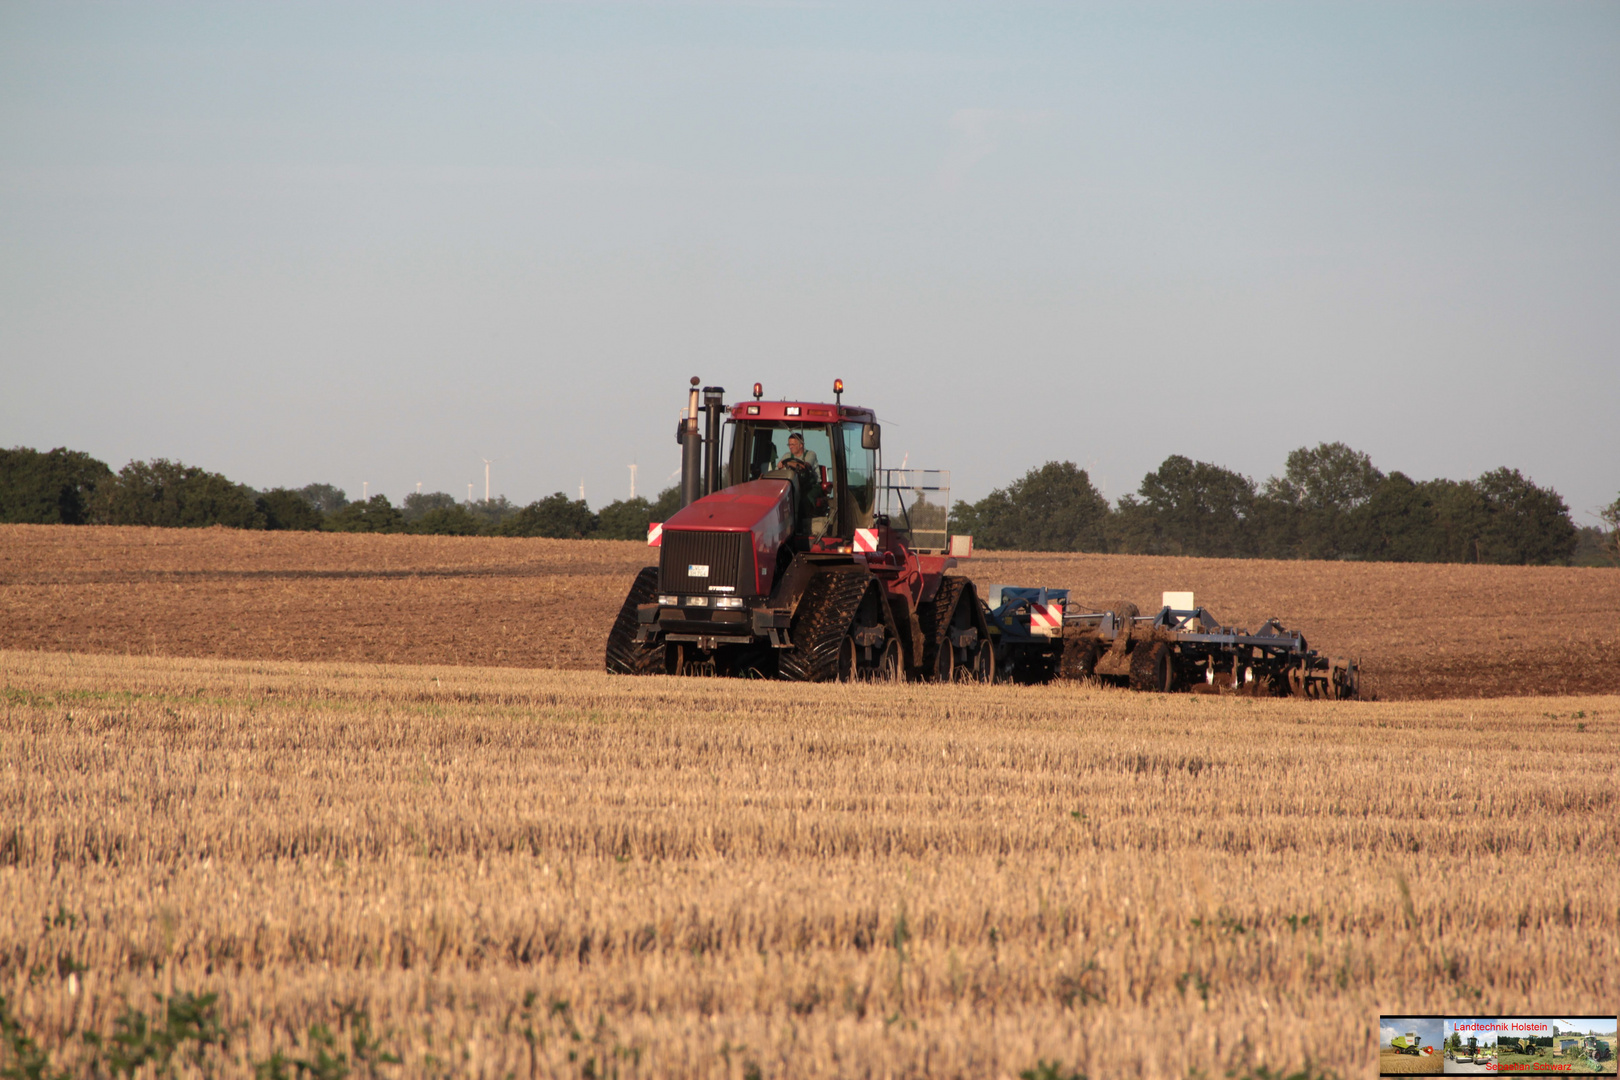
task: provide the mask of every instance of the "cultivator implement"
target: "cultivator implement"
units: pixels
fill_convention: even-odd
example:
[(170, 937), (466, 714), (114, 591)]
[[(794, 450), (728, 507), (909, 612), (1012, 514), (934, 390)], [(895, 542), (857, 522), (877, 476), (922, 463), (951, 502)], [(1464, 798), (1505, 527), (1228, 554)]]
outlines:
[(1160, 693), (1185, 688), (1195, 692), (1304, 697), (1343, 700), (1359, 696), (1360, 669), (1355, 660), (1323, 657), (1308, 647), (1305, 637), (1272, 618), (1255, 631), (1222, 625), (1208, 609), (1192, 605), (1191, 594), (1169, 594), (1158, 612), (1143, 615), (1134, 604), (1090, 605), (1071, 598), (1068, 590), (991, 586), (987, 595), (988, 620), (1003, 674), (1020, 682), (1043, 682), (1054, 678), (1093, 679)]

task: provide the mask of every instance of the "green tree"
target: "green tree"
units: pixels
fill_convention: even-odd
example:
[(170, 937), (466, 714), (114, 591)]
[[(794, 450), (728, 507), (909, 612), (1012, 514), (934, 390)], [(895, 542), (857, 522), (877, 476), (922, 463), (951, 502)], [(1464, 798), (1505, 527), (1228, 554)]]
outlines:
[(1485, 503), (1485, 519), (1479, 535), (1478, 561), (1500, 564), (1566, 564), (1576, 548), (1577, 534), (1564, 499), (1553, 489), (1539, 487), (1517, 470), (1503, 467), (1481, 475), (1474, 483)]
[(465, 536), (478, 535), (488, 531), (488, 526), (481, 522), (464, 506), (452, 502), (450, 506), (440, 506), (430, 509), (408, 524), (408, 531), (421, 534)]
[(1616, 565), (1620, 565), (1620, 495), (1616, 500), (1600, 512), (1600, 517), (1608, 528), (1608, 537), (1603, 551)]
[(1106, 551), (1110, 511), (1107, 501), (1096, 491), (1086, 471), (1066, 461), (1050, 462), (1032, 469), (1004, 489), (996, 489), (975, 505), (958, 501), (952, 509), (952, 532), (973, 535), (976, 547), (1032, 551)]
[(451, 494), (443, 492), (419, 493), (414, 492), (405, 496), (400, 508), (406, 522), (414, 523), (430, 512), (436, 510), (447, 510), (460, 507), (457, 501)]
[(258, 509), (255, 492), (243, 485), (233, 483), (225, 476), (157, 457), (149, 462), (130, 462), (115, 477), (97, 486), (93, 514), (95, 520), (105, 524), (174, 527), (204, 527), (218, 524), (238, 528), (264, 528), (265, 519)]
[(1432, 510), (1432, 529), (1429, 551), (1421, 561), (1458, 562), (1481, 562), (1479, 538), (1485, 522), (1486, 506), (1479, 490), (1472, 482), (1437, 478), (1418, 485), (1421, 497)]
[(335, 513), (327, 517), (325, 527), (328, 531), (348, 532), (392, 533), (404, 531), (404, 519), (399, 510), (393, 507), (386, 495), (380, 494), (362, 502), (351, 502)]
[(564, 493), (559, 492), (528, 505), (500, 525), (497, 531), (500, 535), (528, 537), (583, 538), (593, 534), (598, 526), (596, 516), (591, 512), (584, 500), (570, 500)]
[(1608, 550), (1609, 534), (1603, 529), (1596, 526), (1585, 525), (1577, 527), (1577, 540), (1576, 547), (1571, 557), (1571, 565), (1586, 567), (1605, 567), (1609, 565)]
[(320, 530), (324, 523), (324, 515), (309, 502), (300, 492), (281, 488), (274, 488), (260, 493), (256, 500), (256, 508), (265, 521), (265, 528), (275, 530)]
[(1360, 537), (1361, 555), (1370, 559), (1395, 562), (1444, 561), (1443, 540), (1437, 521), (1436, 491), (1429, 485), (1419, 485), (1397, 470), (1385, 477), (1358, 511), (1357, 531)]
[(1365, 542), (1358, 527), (1362, 522), (1357, 512), (1369, 502), (1385, 478), (1366, 455), (1338, 441), (1295, 450), (1288, 455), (1283, 477), (1269, 478), (1256, 502), (1255, 527), (1257, 549), (1272, 555), (1328, 559), (1363, 553)]
[(1253, 480), (1213, 464), (1196, 462), (1178, 454), (1167, 458), (1156, 471), (1145, 475), (1137, 496), (1122, 496), (1118, 510), (1118, 532), (1123, 548), (1137, 553), (1198, 555), (1228, 557), (1250, 554), (1253, 546), (1248, 523), (1257, 497)]
[(664, 522), (681, 509), (681, 493), (678, 485), (673, 485), (664, 489), (652, 503), (650, 511), (650, 521)]
[(597, 514), (598, 521), (593, 536), (600, 539), (645, 540), (648, 524), (652, 519), (652, 506), (645, 498), (639, 497), (615, 501), (603, 507)]
[(326, 483), (313, 483), (297, 490), (299, 494), (324, 515), (334, 514), (350, 504), (344, 490)]
[(489, 499), (465, 502), (463, 508), (481, 523), (481, 527), (487, 530), (495, 530), (519, 511), (503, 494)]
[(113, 474), (107, 465), (85, 453), (59, 448), (43, 453), (26, 447), (18, 447), (0, 451), (0, 523), (81, 524), (86, 522), (98, 485), (110, 480)]

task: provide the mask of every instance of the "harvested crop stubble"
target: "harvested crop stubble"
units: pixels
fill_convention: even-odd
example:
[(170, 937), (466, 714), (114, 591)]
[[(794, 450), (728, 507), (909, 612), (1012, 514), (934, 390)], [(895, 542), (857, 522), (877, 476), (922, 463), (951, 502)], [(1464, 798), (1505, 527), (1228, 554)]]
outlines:
[[(414, 1077), (447, 1060), (472, 1075), (581, 1075), (587, 1053), (631, 1076), (1007, 1076), (1051, 1058), (1098, 1075), (1174, 1076), (1316, 1060), (1353, 1076), (1375, 1064), (1378, 1013), (1610, 1008), (1618, 990), (1616, 756), (1620, 698), (1409, 704), (1200, 699), (1051, 688), (816, 686), (493, 669), (181, 660), (0, 652), (7, 703), (0, 731), (0, 819), (14, 824), (0, 847), (0, 985), (40, 1041), (70, 1060), (77, 1027), (107, 1029), (121, 1004), (167, 988), (219, 991), (239, 1062), (255, 1061), (356, 1002)], [(75, 996), (60, 957), (87, 967)]]
[(1378, 1075), (1438, 1075), (1443, 1073), (1444, 1060), (1439, 1054), (1414, 1056), (1401, 1054), (1394, 1052), (1382, 1052), (1378, 1058)]
[[(0, 645), (15, 648), (249, 659), (329, 660), (601, 669), (606, 634), (637, 570), (657, 558), (646, 546), (625, 542), (500, 538), (0, 525)], [(1272, 615), (1305, 632), (1312, 646), (1328, 654), (1358, 656), (1365, 662), (1364, 690), (1385, 699), (1620, 692), (1620, 571), (1583, 568), (1297, 562), (995, 552), (978, 555), (962, 567), (980, 586), (999, 583), (1071, 587), (1090, 601), (1127, 599), (1152, 612), (1165, 590), (1189, 589), (1226, 622), (1254, 628)]]

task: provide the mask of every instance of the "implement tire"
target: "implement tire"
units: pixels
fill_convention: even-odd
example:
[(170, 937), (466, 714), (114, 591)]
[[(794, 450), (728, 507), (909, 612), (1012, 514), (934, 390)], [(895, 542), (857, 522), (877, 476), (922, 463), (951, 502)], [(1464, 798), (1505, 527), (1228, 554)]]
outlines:
[(636, 634), (639, 627), (637, 606), (655, 601), (657, 595), (658, 567), (645, 567), (637, 575), (608, 636), (605, 654), (605, 669), (608, 673), (635, 675), (662, 674), (665, 669), (665, 645), (661, 642), (652, 645), (636, 642)]
[(1131, 689), (1152, 692), (1168, 692), (1172, 687), (1173, 672), (1169, 644), (1160, 642), (1140, 642), (1132, 653), (1130, 679)]
[(1058, 669), (1058, 677), (1067, 680), (1082, 680), (1092, 678), (1095, 674), (1096, 664), (1103, 650), (1099, 641), (1094, 638), (1066, 637), (1063, 641), (1062, 653)]

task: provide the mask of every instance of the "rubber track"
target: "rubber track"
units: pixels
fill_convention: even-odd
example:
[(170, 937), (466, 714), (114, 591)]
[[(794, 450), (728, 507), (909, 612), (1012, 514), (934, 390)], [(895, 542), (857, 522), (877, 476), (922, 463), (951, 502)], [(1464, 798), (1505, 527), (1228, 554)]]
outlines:
[(871, 579), (870, 574), (863, 568), (822, 571), (811, 579), (797, 607), (789, 632), (793, 647), (781, 651), (778, 659), (779, 673), (787, 680), (807, 682), (836, 681), (840, 650)]
[(636, 675), (662, 674), (664, 670), (665, 648), (661, 642), (651, 646), (635, 642), (638, 625), (637, 605), (653, 602), (657, 596), (658, 567), (646, 567), (639, 572), (620, 610), (608, 637), (605, 656), (605, 670), (610, 673)]
[(923, 678), (930, 680), (934, 679), (939, 649), (946, 644), (956, 605), (966, 583), (965, 579), (958, 577), (943, 577), (933, 602), (920, 608), (925, 645), (925, 649), (922, 668)]

